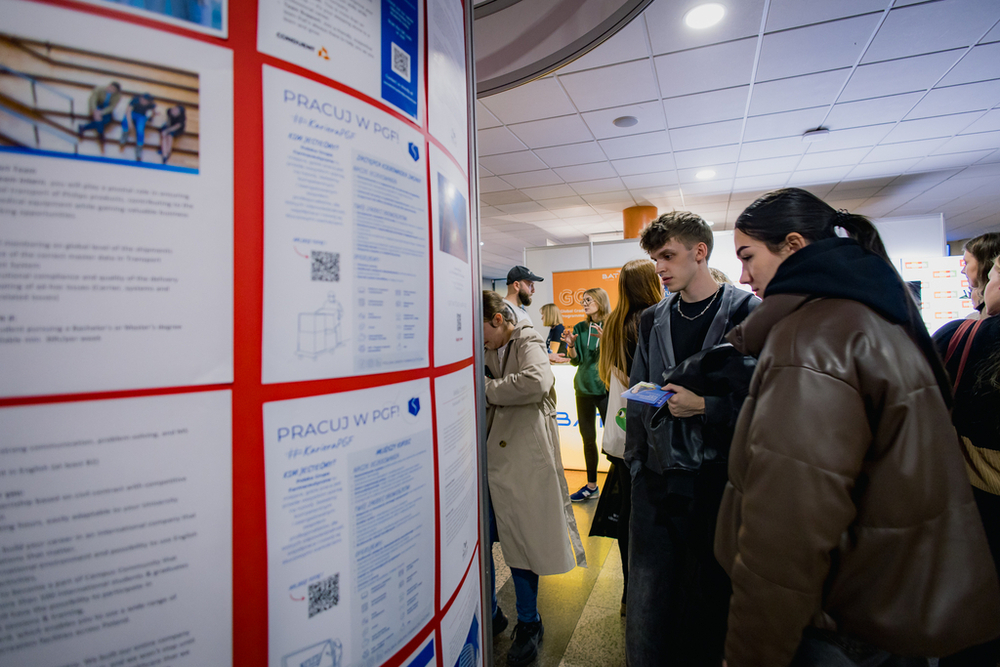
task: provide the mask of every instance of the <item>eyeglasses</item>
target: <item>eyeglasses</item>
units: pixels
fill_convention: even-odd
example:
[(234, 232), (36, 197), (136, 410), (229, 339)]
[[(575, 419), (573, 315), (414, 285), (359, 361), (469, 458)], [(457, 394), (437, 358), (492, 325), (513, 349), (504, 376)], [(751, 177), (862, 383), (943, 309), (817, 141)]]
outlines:
[(594, 303), (593, 299), (589, 297), (586, 297), (581, 300), (581, 305), (585, 306)]

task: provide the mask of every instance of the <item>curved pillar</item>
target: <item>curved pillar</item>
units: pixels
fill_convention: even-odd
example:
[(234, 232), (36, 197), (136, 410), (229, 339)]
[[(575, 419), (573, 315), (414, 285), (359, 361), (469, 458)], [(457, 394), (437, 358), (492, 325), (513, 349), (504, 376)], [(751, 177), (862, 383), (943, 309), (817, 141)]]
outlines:
[(641, 231), (644, 227), (657, 218), (657, 208), (653, 206), (633, 206), (623, 210), (622, 214), (623, 216), (624, 238), (638, 238)]

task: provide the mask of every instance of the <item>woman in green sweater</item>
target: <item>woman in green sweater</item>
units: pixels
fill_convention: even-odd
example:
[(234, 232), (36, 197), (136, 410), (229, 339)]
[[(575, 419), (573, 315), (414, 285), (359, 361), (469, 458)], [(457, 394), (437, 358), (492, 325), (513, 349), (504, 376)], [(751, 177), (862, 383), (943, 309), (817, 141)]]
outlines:
[(599, 412), (603, 423), (606, 417), (608, 398), (608, 391), (598, 373), (599, 344), (602, 333), (601, 325), (611, 310), (608, 295), (604, 289), (593, 288), (586, 291), (581, 301), (586, 316), (585, 320), (576, 324), (571, 332), (564, 332), (563, 336), (571, 364), (578, 367), (574, 382), (578, 423), (582, 439), (587, 472), (587, 484), (569, 497), (576, 503), (599, 495), (597, 480), (598, 451), (596, 439), (595, 410)]

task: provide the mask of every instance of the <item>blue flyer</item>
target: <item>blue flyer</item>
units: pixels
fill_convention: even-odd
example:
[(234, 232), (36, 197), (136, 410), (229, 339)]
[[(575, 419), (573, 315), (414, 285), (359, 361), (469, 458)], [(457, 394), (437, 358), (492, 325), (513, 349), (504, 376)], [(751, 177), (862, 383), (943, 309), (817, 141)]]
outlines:
[(420, 65), (418, 57), (418, 6), (416, 0), (382, 0), (381, 7), (381, 70), (381, 94), (383, 99), (393, 104), (413, 117), (417, 117), (418, 83), (418, 73)]

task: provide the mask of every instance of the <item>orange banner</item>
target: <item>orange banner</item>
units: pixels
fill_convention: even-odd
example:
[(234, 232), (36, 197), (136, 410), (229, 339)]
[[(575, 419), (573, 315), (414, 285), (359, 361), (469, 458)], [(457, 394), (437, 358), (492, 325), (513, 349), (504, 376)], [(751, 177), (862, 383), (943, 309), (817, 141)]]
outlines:
[(581, 301), (586, 290), (593, 288), (602, 288), (606, 290), (609, 297), (611, 311), (616, 306), (618, 299), (618, 281), (620, 268), (608, 268), (559, 272), (553, 273), (553, 287), (554, 301), (563, 316), (566, 328), (571, 329), (577, 323), (584, 320), (585, 316)]

